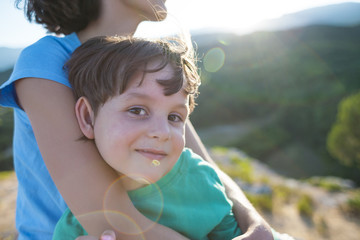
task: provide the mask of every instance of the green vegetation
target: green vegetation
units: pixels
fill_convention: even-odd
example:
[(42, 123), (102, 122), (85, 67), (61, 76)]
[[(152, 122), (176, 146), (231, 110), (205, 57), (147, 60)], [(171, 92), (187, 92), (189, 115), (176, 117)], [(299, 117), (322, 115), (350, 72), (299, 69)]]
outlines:
[(312, 185), (320, 187), (326, 190), (331, 192), (335, 192), (339, 191), (344, 190), (344, 187), (340, 182), (335, 179), (327, 177), (313, 177), (306, 180), (306, 181)]
[[(244, 188), (245, 193), (250, 202), (253, 204), (256, 209), (265, 212), (273, 212), (278, 210), (282, 211), (284, 205), (296, 207), (300, 215), (312, 218), (314, 214), (315, 208), (314, 201), (310, 195), (299, 192), (296, 188), (289, 187), (284, 183), (277, 183), (273, 181), (269, 177), (256, 175), (253, 168), (253, 164), (252, 160), (246, 157), (243, 157), (227, 148), (221, 147), (215, 147), (211, 149), (214, 157), (218, 159), (217, 163), (222, 170), (235, 180), (240, 179), (248, 188)], [(318, 186), (325, 186), (330, 190), (337, 189), (334, 182), (330, 180), (336, 178), (314, 178), (308, 181)], [(320, 221), (319, 225), (321, 231), (326, 232), (326, 223)], [(259, 186), (270, 189), (270, 191), (261, 191), (255, 186)]]
[(273, 209), (273, 200), (272, 195), (268, 194), (252, 194), (246, 193), (246, 196), (256, 209), (266, 212), (271, 212)]
[(245, 193), (249, 200), (254, 206), (257, 209), (267, 212), (271, 212), (277, 209), (281, 210), (284, 204), (292, 204), (297, 201), (297, 206), (300, 214), (311, 216), (313, 211), (312, 201), (307, 195), (303, 195), (299, 196), (294, 190), (283, 185), (271, 185), (272, 192), (268, 194), (254, 194), (246, 192)]
[(0, 180), (3, 180), (8, 178), (13, 174), (15, 173), (12, 171), (3, 171), (1, 172), (0, 173)]
[(214, 146), (216, 147), (212, 147), (211, 150), (213, 152), (216, 154), (220, 154), (223, 155), (227, 153), (228, 152), (228, 148), (221, 146)]
[(345, 207), (346, 211), (355, 216), (360, 217), (360, 190), (356, 190), (352, 195), (353, 196), (349, 198)]
[(308, 195), (307, 194), (302, 194), (298, 200), (297, 204), (297, 208), (299, 212), (302, 216), (311, 217), (312, 217), (314, 210), (313, 202), (312, 198)]
[[(220, 124), (231, 124), (256, 119), (273, 119), (270, 123), (260, 126), (255, 131), (249, 132), (247, 136), (242, 136), (227, 147), (237, 147), (250, 155), (270, 164), (274, 158), (283, 160), (275, 166), (281, 173), (285, 173), (289, 167), (284, 164), (288, 159), (297, 166), (296, 177), (301, 178), (309, 177), (314, 174), (318, 175), (329, 174), (352, 179), (360, 183), (360, 171), (341, 165), (337, 156), (330, 155), (327, 148), (327, 137), (336, 119), (338, 105), (343, 98), (360, 91), (360, 49), (357, 41), (360, 37), (360, 26), (348, 27), (313, 26), (293, 30), (274, 32), (260, 32), (244, 36), (240, 36), (228, 34), (200, 36), (193, 38), (197, 43), (200, 57), (205, 56), (210, 49), (222, 49), (225, 56), (224, 65), (217, 71), (212, 72), (208, 71), (202, 66), (201, 70), (203, 82), (198, 100), (198, 106), (191, 118), (196, 128), (204, 128)], [(289, 149), (290, 156), (276, 157), (285, 149)]]
[(255, 179), (252, 165), (251, 164), (251, 160), (247, 158), (242, 158), (237, 155), (232, 154), (234, 155), (230, 155), (230, 159), (231, 163), (232, 164), (228, 165), (218, 163), (219, 167), (232, 178), (235, 179), (240, 179), (245, 182), (248, 183), (253, 183)]
[(286, 186), (282, 185), (274, 185), (272, 186), (273, 194), (274, 198), (280, 203), (290, 203), (292, 199), (296, 197), (298, 195), (292, 189)]
[(329, 134), (327, 144), (330, 153), (344, 164), (349, 166), (356, 167), (360, 169), (360, 124), (360, 92), (350, 96), (341, 101), (339, 107), (339, 111), (337, 115), (337, 121), (333, 126)]
[(235, 172), (239, 173), (237, 175), (244, 181), (248, 183), (252, 183), (254, 180), (254, 174), (252, 166), (249, 159), (241, 159), (238, 157), (234, 157), (234, 155), (231, 159), (235, 164), (234, 172)]
[(246, 149), (247, 154), (254, 157), (258, 159), (262, 159), (269, 155), (273, 150), (279, 148), (287, 143), (289, 139), (289, 134), (282, 128), (278, 126), (271, 125), (269, 126), (265, 126), (257, 129), (250, 133), (244, 138), (239, 139), (239, 140), (232, 143), (229, 145), (236, 146), (240, 149)]

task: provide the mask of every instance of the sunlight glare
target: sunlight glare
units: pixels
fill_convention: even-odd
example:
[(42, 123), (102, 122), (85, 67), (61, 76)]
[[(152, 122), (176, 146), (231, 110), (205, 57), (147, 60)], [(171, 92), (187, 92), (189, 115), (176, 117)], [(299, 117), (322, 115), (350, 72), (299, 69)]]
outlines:
[(223, 66), (225, 61), (225, 55), (224, 51), (220, 48), (216, 47), (218, 48), (213, 48), (209, 50), (206, 54), (204, 58), (204, 67), (206, 71), (211, 72), (216, 72), (220, 70)]
[(167, 0), (166, 5), (168, 9), (168, 17), (164, 22), (156, 23), (143, 23), (140, 25), (139, 32), (151, 35), (172, 34), (180, 29), (191, 29), (192, 32), (202, 33), (218, 31), (227, 32), (232, 32), (240, 34), (244, 34), (252, 32), (260, 27), (262, 21), (281, 17), (281, 16), (313, 7), (343, 2), (343, 0), (305, 0), (299, 1), (277, 0), (267, 1), (269, 0), (255, 0), (251, 1), (237, 0), (198, 0), (194, 1), (190, 0)]

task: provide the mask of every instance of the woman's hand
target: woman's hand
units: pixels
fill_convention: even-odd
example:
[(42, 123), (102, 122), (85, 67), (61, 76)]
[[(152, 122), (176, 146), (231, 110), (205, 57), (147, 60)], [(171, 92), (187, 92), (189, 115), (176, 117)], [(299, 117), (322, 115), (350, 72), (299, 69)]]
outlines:
[(246, 232), (243, 234), (233, 239), (234, 240), (272, 240), (274, 239), (271, 231), (266, 225), (267, 224), (253, 224), (252, 226), (248, 228)]
[(271, 228), (269, 225), (254, 208), (241, 190), (233, 180), (230, 177), (220, 170), (218, 172), (221, 177), (220, 177), (224, 184), (226, 188), (228, 196), (233, 202), (233, 211), (241, 230), (243, 233), (242, 235), (234, 239), (235, 240), (272, 240), (274, 239)]
[[(116, 240), (116, 236), (114, 232), (110, 230), (106, 230), (108, 231), (104, 231), (100, 237), (99, 240), (111, 240)], [(77, 240), (98, 240), (96, 237), (90, 236), (81, 236), (77, 238), (75, 239)]]

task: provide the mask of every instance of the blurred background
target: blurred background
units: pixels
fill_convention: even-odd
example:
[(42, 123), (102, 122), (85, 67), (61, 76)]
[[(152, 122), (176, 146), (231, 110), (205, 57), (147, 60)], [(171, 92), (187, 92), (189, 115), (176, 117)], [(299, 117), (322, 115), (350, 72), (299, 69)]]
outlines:
[[(357, 239), (360, 234), (360, 193), (358, 189), (360, 179), (360, 1), (319, 0), (283, 1), (195, 0), (167, 0), (169, 16), (163, 23), (142, 23), (135, 35), (142, 36), (163, 36), (159, 33), (173, 34), (182, 29), (189, 29), (199, 58), (202, 80), (198, 105), (190, 118), (215, 160), (245, 191), (249, 198), (276, 230), (288, 233), (299, 239)], [(15, 8), (12, 0), (1, 0), (0, 7), (0, 83), (6, 81), (21, 50), (47, 33), (41, 26), (26, 22), (23, 12)], [(11, 149), (13, 125), (12, 113), (10, 109), (0, 107), (0, 211), (13, 211), (16, 189), (16, 178), (13, 174), (12, 155)], [(9, 212), (0, 222), (0, 239), (10, 238), (13, 231), (13, 212)]]

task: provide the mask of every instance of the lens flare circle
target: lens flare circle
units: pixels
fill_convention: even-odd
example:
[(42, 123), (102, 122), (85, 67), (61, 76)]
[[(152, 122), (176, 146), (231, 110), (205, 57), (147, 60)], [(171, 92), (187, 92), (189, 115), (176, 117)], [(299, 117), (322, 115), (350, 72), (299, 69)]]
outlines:
[(154, 226), (159, 220), (163, 212), (164, 205), (164, 201), (162, 191), (156, 183), (151, 183), (151, 187), (156, 190), (154, 190), (157, 197), (158, 206), (157, 209), (152, 209), (154, 210), (153, 217), (151, 219), (153, 222), (147, 226), (141, 228), (132, 217), (118, 209), (111, 209), (108, 205), (114, 206), (115, 195), (114, 193), (116, 188), (122, 187), (121, 180), (124, 176), (121, 176), (111, 184), (106, 191), (103, 201), (103, 210), (102, 212), (105, 216), (108, 222), (115, 230), (124, 234), (131, 235), (140, 235), (142, 239), (145, 239), (143, 233), (154, 227)]
[(205, 54), (204, 61), (204, 67), (206, 71), (211, 72), (216, 72), (220, 70), (223, 66), (225, 61), (225, 54), (222, 48), (217, 47), (211, 49)]

